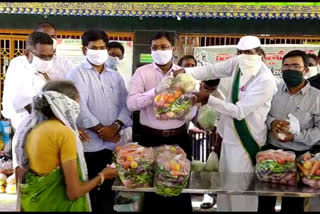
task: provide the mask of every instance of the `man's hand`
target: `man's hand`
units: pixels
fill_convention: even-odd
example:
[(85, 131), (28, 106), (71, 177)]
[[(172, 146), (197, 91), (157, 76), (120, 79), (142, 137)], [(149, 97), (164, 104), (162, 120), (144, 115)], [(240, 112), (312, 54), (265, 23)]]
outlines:
[(170, 87), (172, 83), (173, 77), (174, 79), (173, 75), (169, 75), (171, 76), (167, 76), (163, 78), (159, 84), (155, 89), (155, 93), (157, 94), (169, 88), (170, 88)]
[(210, 92), (206, 91), (201, 91), (193, 94), (197, 97), (196, 98), (197, 102), (202, 104), (203, 105), (207, 104), (210, 94)]
[(79, 130), (79, 136), (81, 141), (83, 141), (90, 142), (91, 140), (89, 136), (85, 130), (83, 129), (81, 130)]
[(97, 131), (98, 136), (105, 141), (108, 141), (116, 143), (119, 142), (120, 138), (118, 127), (117, 125), (113, 123), (111, 126), (105, 126), (101, 128)]
[(289, 129), (290, 124), (289, 122), (282, 120), (274, 120), (271, 124), (271, 128), (273, 132), (278, 133), (290, 133), (290, 127)]
[(185, 69), (181, 68), (183, 69), (180, 69), (173, 71), (173, 75), (175, 78), (178, 74), (185, 73), (186, 73)]
[(284, 143), (289, 142), (293, 142), (294, 138), (294, 135), (291, 133), (279, 133), (284, 137), (280, 138), (279, 136), (278, 133), (273, 132), (274, 135), (277, 140)]

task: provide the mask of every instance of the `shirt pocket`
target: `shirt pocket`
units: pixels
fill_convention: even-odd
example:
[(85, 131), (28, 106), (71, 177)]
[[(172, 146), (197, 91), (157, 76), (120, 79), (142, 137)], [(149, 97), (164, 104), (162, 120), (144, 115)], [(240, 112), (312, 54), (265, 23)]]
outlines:
[(298, 109), (292, 114), (299, 120), (300, 128), (301, 129), (305, 129), (312, 128), (313, 124), (313, 117), (311, 113), (305, 109), (300, 109), (302, 108)]

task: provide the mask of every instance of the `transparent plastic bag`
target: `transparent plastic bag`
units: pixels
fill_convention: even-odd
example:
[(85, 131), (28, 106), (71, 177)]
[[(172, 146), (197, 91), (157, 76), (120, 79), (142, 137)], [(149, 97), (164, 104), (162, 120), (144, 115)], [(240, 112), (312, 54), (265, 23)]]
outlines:
[(256, 164), (256, 174), (259, 180), (266, 182), (274, 183), (278, 183), (287, 185), (296, 186), (298, 182), (298, 177), (297, 168), (295, 162), (295, 154), (292, 152), (287, 152), (280, 149), (278, 150), (274, 150), (270, 149), (265, 151), (259, 152), (256, 156), (257, 163)]
[(211, 106), (207, 105), (203, 105), (205, 106), (201, 106), (198, 111), (197, 121), (202, 129), (207, 130), (205, 131), (210, 131), (214, 129), (216, 119), (217, 115), (215, 110)]
[(191, 100), (191, 96), (190, 96), (183, 94), (182, 90), (180, 89), (167, 89), (156, 96), (154, 100), (154, 111), (157, 119), (160, 120), (181, 119), (182, 119), (188, 114), (190, 110), (192, 105)]
[(308, 152), (298, 157), (297, 162), (297, 164), (302, 182), (303, 183), (314, 188), (320, 188), (320, 153), (314, 154), (310, 154), (312, 153)]
[(128, 188), (145, 187), (151, 187), (153, 178), (153, 165), (155, 158), (154, 152), (152, 148), (147, 148), (139, 145), (135, 143), (130, 143), (125, 145), (116, 147), (116, 154), (115, 152), (116, 160), (116, 166), (118, 170), (118, 175), (123, 184)]
[(179, 88), (183, 90), (185, 94), (186, 93), (190, 93), (195, 89), (197, 82), (192, 76), (184, 73), (181, 73), (174, 78), (172, 82), (171, 88)]
[(190, 161), (185, 157), (182, 154), (176, 155), (168, 151), (158, 155), (156, 158), (155, 165), (154, 187), (157, 194), (167, 197), (175, 196), (179, 195), (186, 186), (190, 175), (191, 165)]
[(190, 94), (195, 88), (197, 83), (195, 79), (191, 76), (186, 74), (180, 74), (173, 79), (170, 89), (168, 89), (156, 95), (154, 99), (154, 112), (157, 119), (162, 120), (179, 119), (183, 119), (190, 112), (192, 105), (191, 99), (194, 95)]
[(154, 150), (155, 154), (156, 152), (156, 156), (165, 152), (168, 152), (174, 155), (182, 155), (183, 157), (187, 157), (186, 153), (185, 152), (182, 148), (177, 145), (161, 145), (163, 146), (155, 147)]

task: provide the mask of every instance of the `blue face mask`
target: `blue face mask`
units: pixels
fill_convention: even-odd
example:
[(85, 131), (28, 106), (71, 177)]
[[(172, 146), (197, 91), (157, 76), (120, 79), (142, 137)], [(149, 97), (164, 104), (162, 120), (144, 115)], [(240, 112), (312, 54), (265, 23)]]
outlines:
[(111, 68), (112, 69), (117, 70), (117, 69), (120, 64), (120, 59), (118, 57), (114, 57), (109, 55), (109, 56), (106, 62), (107, 67)]

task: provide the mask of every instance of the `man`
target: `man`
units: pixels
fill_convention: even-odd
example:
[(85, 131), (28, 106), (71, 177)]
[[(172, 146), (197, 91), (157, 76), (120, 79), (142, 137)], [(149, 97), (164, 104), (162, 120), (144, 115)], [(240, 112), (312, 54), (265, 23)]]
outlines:
[[(112, 164), (113, 151), (120, 139), (119, 133), (121, 129), (132, 125), (131, 114), (126, 106), (127, 92), (121, 75), (116, 71), (107, 67), (106, 62), (108, 55), (108, 36), (103, 30), (88, 30), (82, 36), (82, 50), (86, 58), (80, 65), (70, 72), (69, 78), (73, 81), (79, 91), (80, 97), (80, 113), (78, 119), (77, 124), (80, 129), (84, 129), (89, 137), (88, 142), (83, 142), (88, 171), (89, 179), (93, 178), (108, 164)], [(101, 212), (108, 213), (113, 212), (114, 196), (112, 189), (113, 181), (109, 181), (90, 192), (91, 203), (93, 212)]]
[[(318, 89), (320, 89), (320, 76), (319, 71), (320, 73), (319, 64), (316, 63), (319, 63), (318, 59), (315, 54), (311, 54), (309, 55), (308, 56), (308, 62), (309, 70), (310, 70), (307, 74), (310, 72), (314, 74), (308, 80), (310, 83), (310, 85)], [(317, 68), (317, 71), (315, 71), (315, 68)], [(320, 54), (320, 51), (319, 52)]]
[(317, 75), (318, 73), (317, 60), (317, 56), (314, 54), (306, 54), (308, 65), (308, 71), (306, 73), (305, 77), (306, 79), (311, 78)]
[[(173, 78), (172, 71), (181, 68), (173, 63), (173, 54), (175, 50), (174, 43), (175, 38), (166, 32), (160, 32), (155, 35), (150, 42), (151, 46), (151, 52), (154, 63), (145, 65), (136, 70), (132, 78), (127, 103), (129, 110), (134, 111), (140, 111), (140, 122), (142, 129), (139, 144), (149, 147), (159, 146), (163, 144), (177, 144), (187, 153), (187, 157), (191, 160), (192, 146), (187, 131), (186, 120), (157, 120), (155, 116), (153, 102), (155, 95), (169, 88)], [(155, 211), (160, 212), (177, 212), (181, 213), (192, 212), (191, 198), (190, 194), (182, 194), (176, 197), (163, 197), (153, 193), (146, 193), (144, 200), (143, 211), (150, 213)]]
[[(279, 86), (278, 91), (272, 100), (271, 109), (268, 115), (266, 123), (268, 127), (268, 144), (262, 149), (282, 149), (286, 151), (292, 151), (298, 156), (310, 150), (316, 143), (320, 141), (320, 113), (319, 108), (320, 96), (320, 92), (318, 89), (311, 87), (309, 82), (303, 78), (308, 69), (307, 55), (302, 51), (298, 50), (294, 50), (285, 55), (282, 62), (282, 70), (284, 83)], [(304, 198), (282, 197), (282, 211), (290, 213), (299, 213), (304, 211)], [(269, 213), (276, 211), (274, 209), (276, 201), (276, 197), (259, 197), (259, 211), (265, 211)], [(292, 134), (290, 131), (290, 125), (287, 120), (290, 113), (299, 120), (300, 130), (299, 134)], [(279, 133), (283, 134), (283, 138)]]
[(53, 46), (53, 42), (51, 38), (47, 33), (35, 32), (30, 34), (27, 40), (26, 45), (25, 55), (19, 56), (11, 60), (4, 83), (3, 101), (2, 103), (3, 107), (2, 114), (5, 118), (10, 119), (14, 129), (16, 129), (25, 116), (30, 112), (31, 108), (32, 98), (38, 93), (49, 78), (46, 72), (51, 69), (54, 55)]
[(106, 62), (108, 67), (113, 68), (111, 69), (117, 70), (120, 64), (120, 61), (123, 60), (124, 56), (124, 48), (122, 44), (118, 42), (110, 42), (108, 46), (108, 52), (109, 56)]
[[(27, 37), (25, 55), (19, 56), (11, 60), (4, 83), (4, 87), (2, 103), (3, 108), (2, 115), (9, 120), (15, 132), (22, 122), (28, 117), (31, 112), (31, 105), (33, 97), (39, 93), (44, 85), (48, 81), (48, 77), (46, 73), (51, 67), (52, 65), (54, 53), (53, 48), (53, 42), (51, 38), (48, 34), (39, 32), (34, 32)], [(15, 140), (12, 143), (13, 153), (12, 151), (13, 168), (15, 171), (16, 178), (18, 179), (22, 172), (18, 166), (21, 166), (21, 163), (18, 163), (15, 149)]]
[(179, 59), (178, 64), (180, 66), (184, 68), (190, 67), (194, 67), (197, 66), (197, 62), (195, 58), (193, 57), (195, 56), (190, 55), (187, 55), (183, 56), (183, 57)]
[[(54, 80), (61, 79), (65, 79), (68, 72), (72, 70), (73, 66), (72, 62), (68, 59), (64, 57), (60, 56), (55, 55), (53, 59), (53, 64), (52, 69), (51, 69), (47, 72), (49, 77)], [(51, 23), (47, 22), (41, 22), (36, 26), (35, 31), (38, 32), (48, 33), (53, 40), (53, 44), (54, 52), (56, 53), (57, 44), (56, 35), (56, 30), (55, 26)]]
[[(266, 138), (267, 128), (265, 124), (266, 116), (270, 109), (271, 100), (277, 89), (273, 75), (267, 67), (262, 61), (260, 54), (261, 46), (259, 38), (252, 36), (243, 36), (237, 45), (237, 56), (226, 61), (214, 65), (210, 64), (205, 66), (193, 68), (186, 68), (175, 72), (175, 75), (186, 72), (199, 80), (205, 80), (214, 79), (232, 76), (233, 82), (229, 89), (228, 93), (227, 100), (223, 101), (206, 93), (200, 92), (196, 94), (198, 102), (211, 105), (218, 112), (222, 114), (218, 125), (218, 132), (223, 139), (222, 144), (219, 168), (220, 172), (254, 172), (255, 160), (255, 155), (260, 151), (260, 147), (266, 142)], [(253, 196), (234, 196), (218, 195), (218, 211), (257, 211), (257, 197)]]

